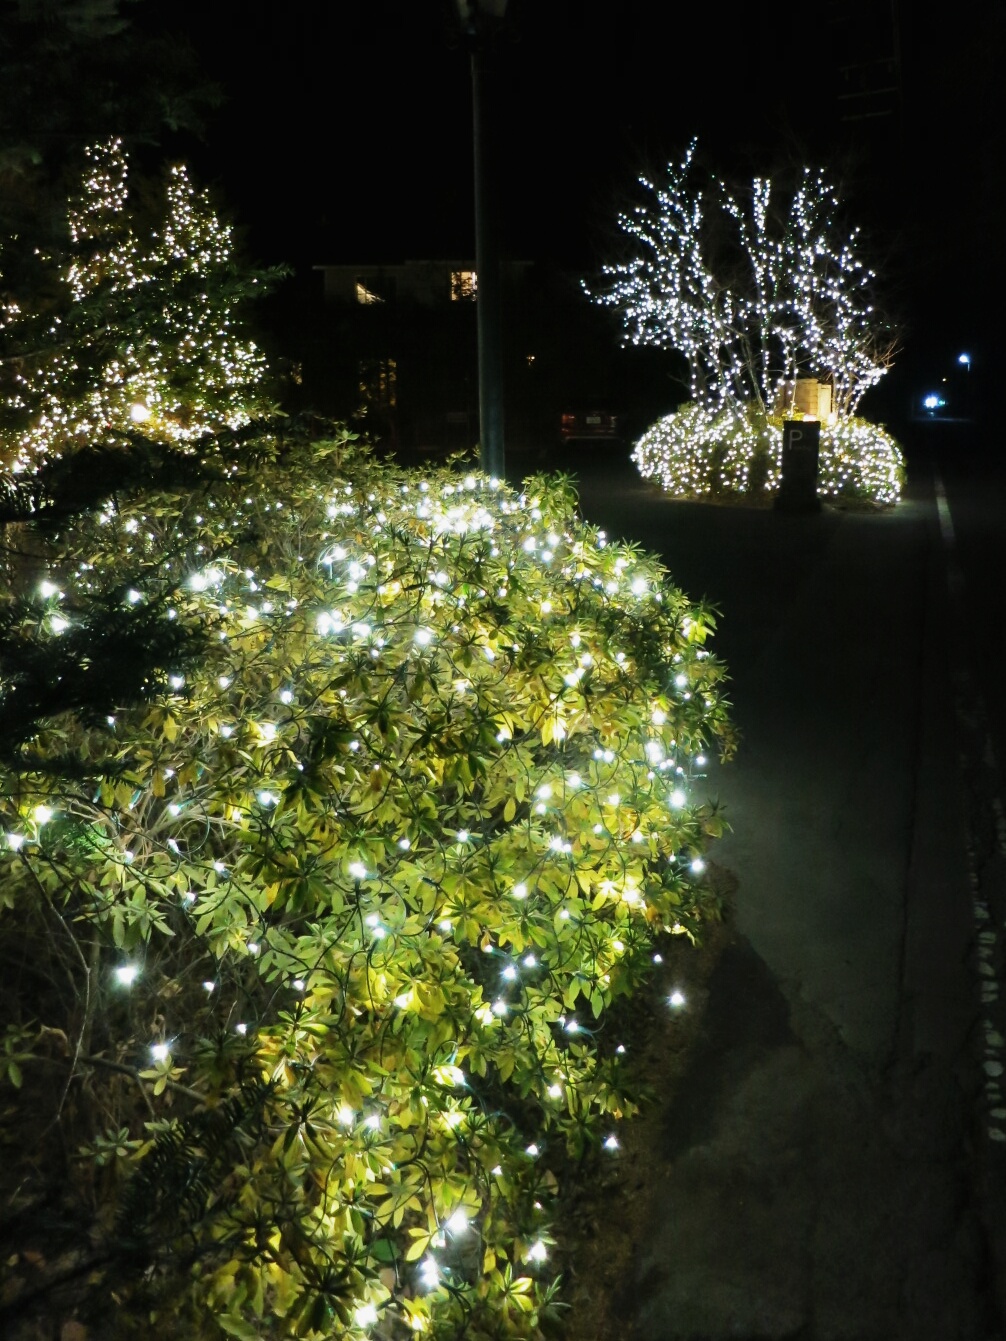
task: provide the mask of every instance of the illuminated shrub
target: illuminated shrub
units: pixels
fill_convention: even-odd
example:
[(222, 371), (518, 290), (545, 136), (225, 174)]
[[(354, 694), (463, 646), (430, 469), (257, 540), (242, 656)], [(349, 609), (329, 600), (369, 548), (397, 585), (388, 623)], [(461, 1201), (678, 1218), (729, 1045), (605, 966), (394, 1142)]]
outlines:
[(892, 504), (898, 501), (905, 479), (904, 459), (897, 443), (882, 427), (858, 418), (846, 417), (822, 428), (818, 493), (826, 497), (857, 499), (879, 504)]
[[(739, 408), (729, 404), (717, 409), (690, 403), (655, 423), (636, 444), (632, 458), (645, 478), (652, 478), (670, 495), (687, 499), (744, 496), (756, 501), (777, 491), (781, 479), (782, 421), (766, 418), (755, 405)], [(822, 424), (818, 491), (821, 496), (839, 501), (858, 501), (887, 506), (898, 501), (904, 480), (904, 462), (898, 445), (883, 428), (858, 418), (844, 417), (831, 424)]]
[[(8, 1054), (33, 1105), (55, 1109), (71, 1076), (63, 1138), (86, 1154), (68, 1165), (69, 1192), (84, 1203), (99, 1179), (106, 1199), (94, 1234), (117, 1276), (122, 1329), (153, 1314), (158, 1336), (437, 1336), (533, 1336), (551, 1300), (551, 1152), (597, 1144), (632, 1107), (621, 1078), (618, 1039), (596, 1030), (611, 1002), (641, 984), (661, 933), (697, 934), (717, 904), (704, 883), (702, 854), (722, 823), (700, 784), (708, 750), (731, 750), (722, 668), (704, 647), (713, 619), (674, 588), (655, 559), (583, 525), (564, 480), (535, 479), (520, 496), (475, 474), (401, 472), (341, 439), (262, 458), (247, 476), (226, 475), (200, 492), (111, 508), (68, 535), (33, 616), (54, 638), (69, 637), (81, 592), (121, 591), (122, 602), (168, 601), (167, 617), (209, 637), (199, 669), (177, 669), (153, 703), (95, 727), (62, 718), (32, 744), (25, 766), (3, 777), (5, 927), (26, 945), (21, 1002), (8, 1000)], [(58, 781), (46, 762), (70, 756), (79, 781)], [(67, 1051), (41, 1059), (55, 1030)]]

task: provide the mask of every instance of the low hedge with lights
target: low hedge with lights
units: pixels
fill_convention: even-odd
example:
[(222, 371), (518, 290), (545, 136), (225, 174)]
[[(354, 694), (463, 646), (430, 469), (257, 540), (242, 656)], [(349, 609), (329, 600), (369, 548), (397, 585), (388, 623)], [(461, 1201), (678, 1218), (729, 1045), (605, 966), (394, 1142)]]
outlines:
[[(623, 1081), (620, 1042), (600, 1028), (610, 1004), (644, 982), (660, 934), (697, 935), (717, 904), (703, 877), (703, 854), (722, 822), (700, 783), (708, 751), (731, 752), (723, 667), (705, 648), (713, 617), (675, 588), (654, 558), (582, 524), (566, 480), (537, 478), (520, 495), (477, 474), (401, 471), (337, 434), (322, 444), (261, 448), (256, 462), (193, 493), (122, 502), (67, 532), (33, 615), (56, 638), (72, 637), (79, 594), (120, 591), (122, 602), (164, 604), (165, 619), (203, 636), (200, 662), (173, 670), (153, 702), (94, 724), (64, 716), (28, 745), (25, 765), (3, 777), (2, 919), (23, 960), (1, 987), (8, 1025), (0, 1069), (44, 1129), (60, 1115), (62, 1202), (94, 1250), (87, 1289), (72, 1305), (85, 1322), (100, 1309), (104, 1334), (203, 1337), (536, 1337), (556, 1299), (549, 1257), (554, 1152), (617, 1145), (616, 1122), (634, 1108)], [(60, 1158), (43, 1135), (17, 1195), (26, 1206)]]
[[(754, 405), (711, 407), (691, 402), (656, 422), (642, 437), (633, 450), (633, 459), (644, 477), (653, 479), (671, 496), (692, 499), (733, 497), (766, 498), (777, 490), (781, 480), (782, 420), (767, 417)], [(848, 415), (822, 426), (818, 494), (831, 500), (886, 506), (898, 502), (905, 477), (903, 457), (897, 443), (882, 427)]]

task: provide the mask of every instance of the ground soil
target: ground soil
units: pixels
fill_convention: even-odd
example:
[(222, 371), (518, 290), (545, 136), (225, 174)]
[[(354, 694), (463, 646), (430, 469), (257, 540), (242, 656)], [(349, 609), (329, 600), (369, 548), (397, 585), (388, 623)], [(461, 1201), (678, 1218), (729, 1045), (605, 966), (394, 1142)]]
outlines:
[[(722, 900), (723, 920), (708, 923), (700, 945), (684, 937), (665, 937), (658, 950), (662, 960), (646, 993), (640, 993), (624, 1034), (633, 1086), (645, 1096), (640, 1114), (618, 1125), (619, 1150), (590, 1156), (573, 1179), (565, 1180), (557, 1219), (558, 1263), (564, 1279), (563, 1299), (569, 1307), (562, 1328), (569, 1341), (618, 1341), (625, 1335), (625, 1288), (632, 1278), (634, 1260), (645, 1232), (653, 1152), (663, 1144), (666, 1113), (687, 1070), (701, 1035), (710, 978), (723, 951), (735, 935), (732, 908), (736, 882), (729, 872), (710, 866), (714, 886)], [(669, 1008), (669, 995), (677, 990), (686, 998), (683, 1008)]]

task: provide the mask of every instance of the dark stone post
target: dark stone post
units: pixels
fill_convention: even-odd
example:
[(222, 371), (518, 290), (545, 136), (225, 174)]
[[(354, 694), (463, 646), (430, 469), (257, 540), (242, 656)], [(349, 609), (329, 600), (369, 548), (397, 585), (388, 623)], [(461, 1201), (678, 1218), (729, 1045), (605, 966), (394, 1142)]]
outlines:
[(821, 511), (821, 502), (817, 493), (820, 441), (820, 422), (808, 420), (786, 420), (783, 425), (782, 476), (780, 487), (774, 501), (775, 510), (793, 513), (808, 513)]

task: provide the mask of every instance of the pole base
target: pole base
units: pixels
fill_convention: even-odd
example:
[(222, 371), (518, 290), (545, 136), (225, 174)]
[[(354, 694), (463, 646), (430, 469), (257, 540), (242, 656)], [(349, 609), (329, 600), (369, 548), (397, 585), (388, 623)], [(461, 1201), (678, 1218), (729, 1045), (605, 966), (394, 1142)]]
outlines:
[(795, 491), (780, 491), (773, 500), (773, 510), (792, 515), (808, 515), (822, 512), (822, 502), (816, 493), (809, 494)]

